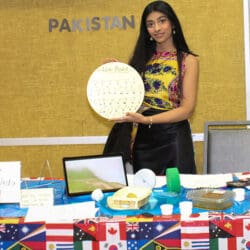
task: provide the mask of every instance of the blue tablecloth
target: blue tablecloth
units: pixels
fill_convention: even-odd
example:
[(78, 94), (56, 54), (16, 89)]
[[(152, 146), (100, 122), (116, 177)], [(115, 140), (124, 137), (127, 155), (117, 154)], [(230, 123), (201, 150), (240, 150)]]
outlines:
[[(167, 186), (162, 186), (164, 187), (154, 189), (148, 203), (145, 206), (138, 210), (113, 210), (106, 206), (106, 198), (114, 193), (104, 193), (104, 199), (100, 202), (95, 205), (100, 208), (97, 215), (109, 216), (130, 215), (136, 215), (140, 214), (149, 215), (161, 215), (160, 205), (166, 203), (173, 203), (174, 207), (173, 214), (179, 214), (179, 208), (178, 204), (180, 200), (181, 201), (187, 200), (186, 195), (189, 190), (182, 187), (180, 194), (176, 197), (171, 198), (171, 200), (166, 200), (158, 197), (159, 191), (167, 192)], [(65, 180), (28, 180), (26, 181), (22, 181), (21, 186), (22, 189), (29, 188), (42, 188), (49, 187), (54, 189), (54, 204), (56, 205), (69, 204), (88, 201), (91, 201), (91, 195), (84, 195), (72, 197), (67, 196), (65, 189)], [(25, 217), (27, 212), (27, 208), (20, 208), (19, 204), (0, 204), (0, 217)], [(239, 202), (234, 201), (233, 205), (229, 208), (222, 211), (228, 214), (243, 214), (250, 210), (250, 190), (246, 189), (245, 201)], [(211, 210), (207, 210), (193, 207), (193, 213), (197, 213)]]

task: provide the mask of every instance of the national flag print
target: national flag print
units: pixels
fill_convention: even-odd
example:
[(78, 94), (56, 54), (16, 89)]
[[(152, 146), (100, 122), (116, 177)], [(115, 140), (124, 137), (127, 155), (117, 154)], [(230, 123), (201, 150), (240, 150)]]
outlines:
[(46, 249), (51, 250), (74, 250), (74, 245), (72, 241), (72, 243), (66, 242), (46, 242)]
[(115, 243), (109, 242), (99, 242), (99, 244), (100, 250), (125, 250), (129, 249), (127, 247), (127, 242), (125, 241), (121, 241), (117, 242), (113, 242)]
[(99, 242), (100, 249), (114, 249), (125, 250), (127, 249), (126, 236), (126, 222), (124, 221), (122, 222), (113, 222), (99, 223), (98, 226), (98, 230), (97, 235)]
[(220, 238), (210, 239), (210, 249), (217, 250), (237, 250), (237, 241), (235, 237), (231, 238)]
[(211, 221), (209, 226), (210, 234), (210, 239), (219, 238), (229, 238), (234, 237), (231, 234), (225, 231), (217, 225), (212, 222)]
[(19, 224), (19, 231), (20, 241), (45, 241), (45, 224), (43, 223), (25, 223), (23, 224)]
[(180, 222), (174, 221), (168, 221), (163, 222), (153, 222), (153, 238), (156, 239), (160, 240), (161, 239), (179, 239), (180, 237)]
[(24, 246), (31, 249), (45, 249), (46, 234), (45, 231), (45, 224), (41, 223), (40, 224), (34, 223), (30, 223), (28, 224), (19, 224), (19, 232), (20, 240), (19, 240), (23, 245)]
[(148, 240), (153, 238), (153, 234), (154, 230), (153, 226), (154, 226), (153, 222), (141, 222), (140, 224), (139, 222), (140, 230), (140, 239), (144, 240)]
[(154, 249), (161, 250), (169, 250), (167, 249), (171, 250), (169, 249), (176, 250), (180, 250), (180, 247), (168, 247), (154, 240), (150, 240), (152, 241), (147, 242), (142, 246), (140, 246), (139, 250), (156, 250)]
[(243, 220), (243, 236), (248, 239), (249, 239), (250, 242), (250, 219), (247, 218)]
[(210, 221), (210, 238), (223, 238), (238, 237), (242, 237), (243, 235), (243, 219), (239, 218), (241, 219), (225, 220), (218, 221), (216, 220)]
[(126, 225), (126, 226), (127, 231), (136, 232), (134, 231), (139, 232), (139, 223), (135, 222), (128, 222)]
[(155, 221), (153, 222), (140, 222), (136, 224), (130, 225), (132, 224), (127, 224), (127, 239), (128, 249), (166, 249), (171, 248), (180, 249), (180, 223), (176, 221)]
[(19, 249), (24, 250), (30, 250), (37, 249), (42, 250), (46, 248), (39, 248), (39, 245), (38, 248), (30, 248), (26, 246), (19, 242), (16, 242), (15, 244), (7, 248), (7, 250), (21, 250)]
[(184, 239), (186, 240), (181, 240), (181, 249), (189, 249), (187, 250), (195, 249), (199, 250), (201, 249), (205, 249), (209, 250), (214, 248), (210, 248), (210, 244), (209, 239), (205, 240), (193, 239)]
[(153, 223), (152, 221), (150, 222), (138, 222), (139, 227), (139, 231), (130, 231), (132, 230), (127, 231), (127, 246), (128, 250), (138, 250), (143, 248), (147, 243), (153, 239)]
[(96, 240), (96, 222), (91, 221), (87, 221), (90, 223), (86, 223), (80, 222), (74, 224), (74, 249), (81, 250), (98, 250), (98, 243)]
[(180, 237), (180, 222), (175, 221), (171, 222), (170, 221), (168, 222), (154, 222), (154, 239), (153, 237), (154, 242), (160, 246), (162, 246), (172, 248), (180, 248), (181, 244)]
[(208, 239), (209, 237), (209, 222), (207, 221), (181, 221), (181, 238), (184, 239)]
[(210, 231), (210, 238), (226, 238), (239, 237), (243, 237), (244, 233), (243, 232), (244, 226), (243, 228), (243, 223), (244, 219), (236, 219), (232, 220), (228, 220), (214, 221), (210, 221), (209, 229)]
[(237, 250), (244, 250), (242, 249), (246, 250), (250, 250), (250, 238), (241, 237), (237, 237), (236, 242), (237, 246)]
[(57, 249), (55, 250), (64, 249), (68, 249), (66, 250), (74, 249), (73, 238), (73, 224), (71, 223), (52, 223), (50, 224), (46, 224), (46, 243), (47, 249)]
[(0, 224), (0, 233), (5, 233), (6, 232), (6, 228), (5, 224)]
[(181, 221), (181, 248), (184, 249), (210, 249), (209, 246), (209, 222), (205, 220), (200, 221), (196, 220), (198, 221)]
[(246, 250), (250, 250), (250, 218), (248, 217), (249, 218), (244, 218), (243, 223), (243, 237), (237, 237), (237, 250), (239, 249), (239, 250), (243, 249)]
[(233, 220), (243, 218), (246, 216), (239, 215), (227, 214), (223, 212), (211, 212), (207, 215), (209, 215), (209, 219), (210, 221), (217, 220), (215, 221), (228, 220)]
[(209, 214), (209, 218), (210, 222), (212, 220), (218, 220), (229, 219), (233, 219), (233, 216), (232, 215), (228, 215), (223, 212), (210, 212)]
[(6, 241), (15, 242), (19, 240), (19, 225), (17, 224), (5, 224), (5, 230), (4, 232), (0, 232), (0, 240)]
[(74, 249), (79, 250), (99, 250), (99, 242), (93, 241), (77, 241), (79, 242), (74, 242)]
[(138, 240), (128, 240), (127, 243), (127, 250), (139, 250), (139, 243), (138, 245), (139, 241), (140, 240), (136, 241)]
[(96, 223), (87, 224), (83, 223), (76, 223), (78, 224), (74, 224), (74, 241), (95, 241), (96, 239)]
[(100, 222), (97, 227), (97, 231), (96, 236), (97, 234), (97, 240), (102, 241), (112, 241), (114, 242), (122, 240), (126, 240), (126, 222), (124, 221), (122, 222), (104, 222), (106, 223)]
[[(229, 222), (231, 223), (227, 225), (232, 232), (231, 234), (224, 230), (225, 225), (221, 228), (213, 224), (211, 225), (215, 227), (213, 233), (210, 232), (210, 240), (211, 249), (220, 250), (225, 250), (223, 249), (232, 250), (243, 250), (241, 249), (248, 250), (250, 247), (250, 219), (245, 218), (241, 217), (243, 219), (225, 220), (224, 223)], [(212, 229), (210, 225), (210, 231)], [(229, 226), (232, 225), (232, 227)]]
[(11, 246), (13, 246), (17, 241), (18, 243), (19, 238), (18, 229), (18, 224), (2, 224), (2, 230), (0, 232), (0, 249), (7, 249)]
[(127, 222), (126, 225), (126, 239), (129, 240), (135, 240), (140, 238), (140, 227), (138, 222)]
[(7, 224), (5, 225), (5, 229), (3, 231), (6, 233), (0, 232), (0, 242), (3, 242), (1, 249), (18, 249), (18, 246), (22, 246), (22, 249), (45, 249), (45, 225), (42, 223), (32, 223), (26, 224), (20, 223), (22, 224)]

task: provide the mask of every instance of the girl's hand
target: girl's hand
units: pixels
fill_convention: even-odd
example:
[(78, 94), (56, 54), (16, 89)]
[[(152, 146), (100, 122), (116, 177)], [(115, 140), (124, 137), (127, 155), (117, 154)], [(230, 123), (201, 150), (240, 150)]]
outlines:
[(148, 118), (139, 113), (129, 112), (124, 116), (119, 118), (113, 118), (109, 120), (111, 120), (118, 123), (129, 122), (139, 123), (148, 124)]

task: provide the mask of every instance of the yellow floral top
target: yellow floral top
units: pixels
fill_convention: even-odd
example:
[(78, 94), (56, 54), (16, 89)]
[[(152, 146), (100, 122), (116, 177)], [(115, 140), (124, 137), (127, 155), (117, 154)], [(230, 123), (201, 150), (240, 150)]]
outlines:
[[(144, 101), (144, 105), (152, 108), (166, 110), (170, 110), (180, 106), (180, 89), (178, 85), (179, 74), (177, 58), (177, 52), (156, 52), (148, 63), (146, 69), (144, 77), (145, 94)], [(182, 77), (184, 73), (185, 63), (182, 66)], [(184, 53), (184, 58), (186, 55)]]

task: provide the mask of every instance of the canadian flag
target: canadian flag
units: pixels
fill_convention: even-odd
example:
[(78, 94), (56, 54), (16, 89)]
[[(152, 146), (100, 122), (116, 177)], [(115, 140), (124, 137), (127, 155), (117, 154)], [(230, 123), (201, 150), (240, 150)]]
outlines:
[(127, 249), (126, 236), (126, 223), (124, 222), (113, 222), (109, 223), (105, 222), (107, 223), (100, 223), (98, 229), (98, 236), (100, 237), (99, 242), (100, 240), (100, 249), (114, 249), (125, 250)]

